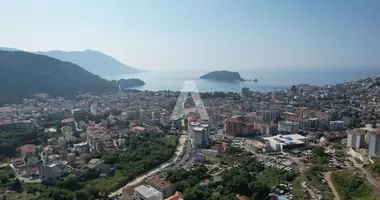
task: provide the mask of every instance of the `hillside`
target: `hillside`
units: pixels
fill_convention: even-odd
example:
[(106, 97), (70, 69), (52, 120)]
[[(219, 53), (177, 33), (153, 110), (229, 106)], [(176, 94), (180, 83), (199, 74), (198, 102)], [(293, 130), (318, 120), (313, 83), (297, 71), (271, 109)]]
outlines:
[(58, 51), (38, 52), (35, 53), (48, 56), (64, 61), (67, 61), (78, 65), (90, 72), (98, 75), (103, 77), (111, 75), (120, 74), (132, 74), (136, 73), (143, 72), (143, 70), (141, 70), (127, 66), (114, 58), (99, 51), (86, 50), (84, 51)]
[(97, 76), (85, 70), (77, 65), (68, 62), (64, 62), (47, 56), (39, 55), (26, 52), (16, 51), (0, 51), (0, 102), (6, 102), (15, 101), (25, 97), (32, 97), (34, 94), (43, 92), (55, 96), (71, 97), (80, 91), (85, 92), (96, 93), (111, 92), (116, 90), (116, 85)]
[(214, 72), (207, 73), (207, 74), (200, 77), (202, 79), (212, 80), (216, 81), (227, 82), (235, 82), (244, 81), (244, 78), (243, 80), (238, 72), (222, 71), (212, 71)]

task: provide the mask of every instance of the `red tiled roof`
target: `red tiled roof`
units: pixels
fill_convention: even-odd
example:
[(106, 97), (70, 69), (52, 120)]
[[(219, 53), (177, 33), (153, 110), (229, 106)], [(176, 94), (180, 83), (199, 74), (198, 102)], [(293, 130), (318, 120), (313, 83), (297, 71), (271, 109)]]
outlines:
[(145, 128), (140, 126), (137, 126), (132, 129), (140, 131), (145, 131)]
[(182, 197), (182, 193), (177, 191), (174, 195), (166, 199), (169, 200), (177, 200), (181, 198)]
[(150, 182), (161, 188), (166, 188), (170, 186), (171, 185), (167, 182), (155, 176), (151, 176), (153, 177), (149, 177), (148, 180)]
[(21, 146), (21, 152), (35, 152), (36, 151), (35, 146), (36, 145), (31, 144), (27, 144), (23, 146)]

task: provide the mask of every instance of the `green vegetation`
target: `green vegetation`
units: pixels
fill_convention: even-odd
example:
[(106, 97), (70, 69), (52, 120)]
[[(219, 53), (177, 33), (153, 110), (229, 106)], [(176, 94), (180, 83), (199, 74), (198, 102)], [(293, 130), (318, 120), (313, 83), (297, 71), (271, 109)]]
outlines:
[(363, 176), (360, 174), (354, 171), (350, 171), (346, 170), (348, 171), (337, 171), (332, 173), (332, 179), (334, 183), (334, 185), (342, 199), (349, 200), (359, 199), (363, 200), (366, 199), (371, 200), (375, 200), (374, 194), (373, 194), (371, 189), (367, 184)]
[(312, 164), (309, 169), (305, 171), (304, 175), (307, 182), (315, 188), (322, 192), (322, 194), (325, 199), (333, 199), (333, 195), (327, 183), (325, 183), (321, 180), (324, 180), (323, 172), (329, 171), (330, 170), (330, 166), (328, 165), (330, 157), (331, 157), (329, 154), (325, 153), (325, 151), (323, 147), (315, 147), (312, 151), (311, 160), (311, 164)]
[(123, 88), (128, 88), (132, 87), (141, 86), (145, 84), (145, 82), (139, 79), (133, 78), (129, 78), (131, 79), (121, 79), (117, 82), (119, 86), (120, 85)]
[[(245, 158), (240, 164), (226, 171), (221, 174), (221, 181), (216, 182), (212, 181), (207, 184), (200, 184), (200, 181), (206, 178), (201, 172), (206, 169), (200, 168), (191, 172), (187, 172), (183, 170), (178, 170), (168, 173), (168, 180), (173, 183), (176, 189), (184, 192), (185, 199), (194, 200), (204, 199), (217, 200), (225, 200), (234, 199), (236, 194), (245, 195), (254, 199), (266, 199), (270, 192), (270, 188), (280, 183), (288, 181), (293, 181), (296, 175), (294, 174), (287, 174), (284, 172), (272, 169), (265, 169), (263, 165), (256, 160), (256, 158), (241, 156)], [(181, 190), (184, 186), (185, 188)]]
[[(75, 96), (79, 92), (101, 93), (108, 92), (112, 92), (116, 91), (116, 84), (101, 78), (98, 76), (90, 73), (77, 65), (68, 62), (64, 62), (53, 58), (26, 52), (17, 51), (13, 52), (7, 51), (0, 51), (0, 91), (1, 95), (0, 102), (6, 103), (9, 102), (19, 102), (24, 98), (32, 97), (37, 93), (47, 93), (52, 96), (61, 96), (70, 98)], [(17, 84), (15, 84), (15, 80), (17, 80)]]
[(15, 153), (16, 148), (25, 144), (34, 144), (38, 145), (39, 144), (46, 143), (49, 138), (53, 137), (54, 133), (48, 133), (42, 132), (35, 130), (24, 130), (18, 129), (20, 130), (15, 130), (10, 132), (0, 131), (0, 155), (9, 156), (13, 156)]
[(113, 152), (103, 155), (106, 164), (112, 164), (116, 166), (116, 171), (114, 175), (109, 177), (96, 179), (85, 182), (85, 186), (99, 189), (99, 190), (107, 192), (111, 191), (119, 187), (132, 180), (139, 175), (142, 174), (156, 166), (160, 165), (170, 159), (174, 153), (178, 140), (178, 136), (168, 136), (151, 138), (146, 136), (140, 137), (133, 137), (128, 140), (127, 149), (121, 152)]
[(167, 180), (172, 183), (174, 183), (173, 186), (173, 190), (176, 191), (184, 191), (185, 188), (188, 188), (194, 186), (199, 183), (203, 180), (210, 178), (207, 174), (207, 168), (206, 168), (202, 166), (196, 169), (188, 171), (182, 168), (167, 171)]
[(370, 165), (365, 168), (369, 169), (367, 170), (371, 172), (374, 177), (379, 178), (380, 178), (380, 159), (375, 159), (373, 164)]
[[(178, 136), (158, 136), (153, 138), (145, 136), (133, 136), (128, 141), (128, 148), (122, 152), (114, 152), (95, 155), (95, 156), (103, 158), (107, 164), (113, 164), (117, 168), (112, 176), (101, 178), (96, 178), (85, 181), (79, 181), (75, 174), (73, 173), (57, 181), (56, 186), (47, 186), (40, 184), (22, 184), (22, 188), (20, 188), (20, 192), (11, 196), (14, 200), (18, 195), (20, 199), (43, 200), (91, 200), (106, 196), (112, 191), (132, 180), (139, 175), (170, 159), (174, 152), (178, 141)], [(5, 185), (3, 186), (17, 188), (17, 184), (12, 183)]]

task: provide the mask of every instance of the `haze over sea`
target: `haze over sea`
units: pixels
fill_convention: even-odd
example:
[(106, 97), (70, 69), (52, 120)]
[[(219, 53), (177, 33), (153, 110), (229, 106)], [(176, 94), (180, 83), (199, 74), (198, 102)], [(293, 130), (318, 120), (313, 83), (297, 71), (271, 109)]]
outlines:
[(228, 83), (199, 79), (199, 77), (211, 71), (212, 70), (204, 71), (177, 70), (167, 71), (152, 71), (136, 74), (124, 74), (106, 77), (109, 80), (115, 80), (133, 78), (137, 78), (143, 80), (146, 84), (143, 86), (133, 88), (133, 89), (154, 91), (165, 90), (179, 91), (182, 89), (183, 85), (186, 80), (191, 80), (195, 82), (199, 92), (210, 92), (214, 91), (233, 92), (240, 92), (243, 87), (247, 87), (254, 91), (266, 92), (276, 90), (280, 90), (293, 85), (302, 84), (318, 85), (319, 86), (331, 84), (336, 84), (350, 81), (354, 81), (365, 78), (380, 75), (380, 69), (375, 69), (361, 70), (357, 69), (353, 70), (341, 69), (343, 70), (298, 70), (280, 71), (256, 70), (240, 70), (238, 71), (243, 79), (250, 80), (257, 78), (258, 82), (247, 81), (238, 83)]

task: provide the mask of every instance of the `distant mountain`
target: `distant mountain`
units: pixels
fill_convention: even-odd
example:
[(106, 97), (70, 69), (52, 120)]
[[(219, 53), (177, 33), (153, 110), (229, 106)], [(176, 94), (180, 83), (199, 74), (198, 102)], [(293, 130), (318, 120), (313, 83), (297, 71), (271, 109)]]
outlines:
[(244, 81), (244, 78), (243, 80), (238, 72), (222, 71), (214, 71), (209, 73), (208, 73), (200, 77), (202, 79), (212, 80), (216, 81), (225, 82), (237, 82)]
[(113, 92), (117, 89), (116, 84), (101, 78), (72, 63), (61, 61), (57, 59), (46, 56), (20, 51), (0, 51), (0, 102), (13, 102), (21, 99), (22, 98), (31, 97), (38, 93), (47, 93), (53, 96), (72, 97), (79, 92), (102, 93)]
[(0, 50), (3, 51), (24, 51), (22, 50), (21, 50), (13, 48), (0, 47)]
[(145, 71), (127, 66), (114, 58), (101, 52), (97, 51), (88, 50), (82, 51), (60, 51), (54, 50), (56, 51), (40, 52), (35, 52), (42, 55), (49, 56), (60, 60), (74, 63), (82, 67), (88, 71), (103, 77), (111, 75), (120, 74), (132, 74), (141, 72)]

